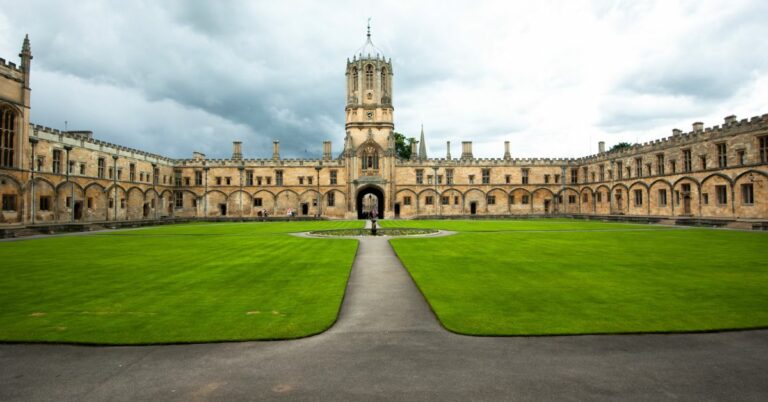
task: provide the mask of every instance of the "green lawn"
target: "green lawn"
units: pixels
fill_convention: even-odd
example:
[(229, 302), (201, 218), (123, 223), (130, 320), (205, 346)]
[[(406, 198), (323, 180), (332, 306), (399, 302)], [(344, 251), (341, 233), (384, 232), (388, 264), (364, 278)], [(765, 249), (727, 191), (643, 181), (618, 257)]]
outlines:
[(232, 223), (173, 225), (79, 236), (59, 237), (0, 243), (0, 341), (38, 341), (125, 344), (295, 338), (318, 333), (328, 328), (336, 319), (357, 245), (355, 240), (297, 238), (283, 233), (312, 230), (362, 227), (363, 221), (341, 222)]
[(431, 227), (465, 232), (448, 238), (392, 239), (391, 243), (444, 326), (458, 333), (482, 335), (522, 335), (696, 331), (764, 327), (768, 326), (768, 261), (766, 257), (767, 233), (718, 230), (665, 228), (651, 225), (629, 225), (593, 222), (542, 220), (504, 221), (383, 221), (384, 226)]

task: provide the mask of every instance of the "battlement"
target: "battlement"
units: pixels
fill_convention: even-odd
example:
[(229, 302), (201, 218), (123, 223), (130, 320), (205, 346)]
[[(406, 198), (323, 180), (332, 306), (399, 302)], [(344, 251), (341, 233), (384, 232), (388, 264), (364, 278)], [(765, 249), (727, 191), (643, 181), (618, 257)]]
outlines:
[(483, 158), (461, 159), (430, 158), (422, 160), (406, 160), (398, 159), (397, 166), (425, 168), (432, 168), (433, 166), (446, 167), (459, 167), (474, 166), (483, 167), (488, 166), (511, 167), (556, 166), (564, 166), (573, 164), (578, 160), (573, 158), (513, 158), (509, 159), (499, 158)]
[(175, 160), (164, 156), (119, 145), (110, 143), (104, 141), (93, 139), (91, 131), (64, 131), (36, 124), (30, 124), (30, 130), (33, 136), (37, 136), (42, 133), (58, 136), (58, 142), (65, 142), (64, 138), (80, 142), (80, 146), (85, 147), (85, 144), (91, 144), (101, 152), (131, 157), (136, 159), (153, 160), (170, 165), (176, 164)]
[(303, 159), (293, 158), (276, 160), (271, 158), (250, 158), (248, 159), (208, 159), (204, 160), (198, 159), (184, 159), (176, 161), (178, 167), (243, 167), (247, 168), (262, 167), (274, 168), (291, 167), (309, 167), (313, 168), (317, 166), (338, 168), (345, 166), (344, 161), (340, 159), (331, 160), (315, 159)]
[(703, 124), (698, 122), (693, 124), (693, 130), (685, 133), (678, 129), (674, 129), (671, 136), (642, 143), (635, 144), (630, 148), (590, 155), (576, 159), (577, 164), (582, 164), (627, 157), (648, 153), (660, 152), (671, 147), (685, 146), (704, 141), (713, 141), (730, 136), (763, 129), (768, 129), (768, 113), (761, 116), (754, 116), (748, 119), (737, 120), (735, 116), (726, 116), (724, 124), (703, 128)]

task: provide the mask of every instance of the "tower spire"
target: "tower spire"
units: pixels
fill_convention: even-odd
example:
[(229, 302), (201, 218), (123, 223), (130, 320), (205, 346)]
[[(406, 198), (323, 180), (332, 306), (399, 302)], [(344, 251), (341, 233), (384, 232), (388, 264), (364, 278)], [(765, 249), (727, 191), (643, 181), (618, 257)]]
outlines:
[(370, 41), (371, 33), (371, 29), (370, 25), (371, 17), (368, 18), (367, 29), (367, 40)]
[(423, 127), (423, 123), (421, 126), (421, 132), (419, 144), (419, 156), (418, 154), (419, 159), (423, 160), (427, 159), (426, 147), (425, 142), (424, 132)]

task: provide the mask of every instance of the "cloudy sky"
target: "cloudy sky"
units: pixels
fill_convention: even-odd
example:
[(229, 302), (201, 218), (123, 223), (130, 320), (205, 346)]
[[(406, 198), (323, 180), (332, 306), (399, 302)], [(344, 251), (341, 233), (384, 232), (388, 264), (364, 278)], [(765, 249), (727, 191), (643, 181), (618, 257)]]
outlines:
[(96, 138), (174, 157), (189, 157), (194, 149), (213, 157), (229, 157), (232, 140), (243, 140), (246, 157), (270, 157), (272, 139), (280, 139), (284, 157), (317, 157), (323, 140), (332, 139), (335, 153), (341, 150), (344, 134), (345, 61), (364, 43), (366, 19), (372, 17), (373, 42), (394, 62), (395, 130), (415, 137), (424, 123), (429, 156), (444, 156), (446, 140), (453, 142), (453, 155), (460, 155), (460, 140), (474, 140), (475, 157), (502, 157), (504, 140), (510, 140), (514, 157), (569, 157), (597, 152), (597, 142), (644, 141), (668, 136), (674, 127), (688, 131), (692, 122), (700, 120), (707, 126), (719, 124), (730, 113), (742, 118), (768, 113), (768, 2), (764, 0), (620, 1), (433, 2), (166, 1), (74, 1), (0, 0), (0, 56), (16, 62), (24, 33), (29, 33), (33, 49), (32, 122), (69, 130), (93, 130)]

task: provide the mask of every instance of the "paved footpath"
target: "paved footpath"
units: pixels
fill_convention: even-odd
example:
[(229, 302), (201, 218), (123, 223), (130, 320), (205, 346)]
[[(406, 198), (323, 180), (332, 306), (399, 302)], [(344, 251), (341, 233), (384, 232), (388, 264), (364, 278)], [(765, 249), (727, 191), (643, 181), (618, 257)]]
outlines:
[(713, 334), (486, 338), (455, 335), (442, 329), (385, 238), (362, 238), (338, 321), (329, 331), (314, 337), (291, 341), (131, 347), (91, 347), (56, 345), (0, 345), (0, 400), (117, 401), (298, 399), (303, 400), (558, 400), (726, 400), (743, 401), (768, 399), (768, 331), (748, 331)]

